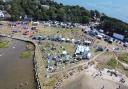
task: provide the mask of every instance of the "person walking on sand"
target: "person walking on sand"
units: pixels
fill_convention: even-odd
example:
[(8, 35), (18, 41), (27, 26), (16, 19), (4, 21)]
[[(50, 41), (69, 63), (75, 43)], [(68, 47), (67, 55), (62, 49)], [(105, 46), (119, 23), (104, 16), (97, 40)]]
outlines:
[(120, 86), (120, 84), (118, 88), (115, 89), (121, 89)]
[(104, 84), (103, 87), (100, 89), (104, 89)]

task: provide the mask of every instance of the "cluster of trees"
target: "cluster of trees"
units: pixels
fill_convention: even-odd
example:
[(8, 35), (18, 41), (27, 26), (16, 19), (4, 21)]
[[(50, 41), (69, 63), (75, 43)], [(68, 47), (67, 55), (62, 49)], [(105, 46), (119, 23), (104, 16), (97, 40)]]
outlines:
[[(63, 5), (62, 3), (58, 4), (58, 3), (52, 0), (14, 0), (7, 2), (2, 2), (1, 0), (0, 5), (4, 5), (4, 9), (8, 11), (11, 15), (11, 20), (18, 20), (27, 15), (29, 17), (34, 19), (35, 20), (54, 20), (61, 21), (65, 22), (65, 21), (81, 23), (88, 23), (94, 15), (98, 17), (100, 17), (100, 13), (99, 12), (95, 10), (90, 10), (92, 11), (87, 10), (84, 8), (79, 6), (75, 6)], [(1, 8), (2, 10), (3, 8), (3, 7)], [(6, 7), (5, 5), (6, 3)]]
[(112, 36), (114, 32), (115, 33), (118, 33), (124, 35), (126, 37), (128, 37), (128, 24), (120, 20), (110, 17), (109, 17), (105, 15), (101, 17), (101, 21), (100, 28), (104, 29), (104, 30), (106, 33), (107, 34)]

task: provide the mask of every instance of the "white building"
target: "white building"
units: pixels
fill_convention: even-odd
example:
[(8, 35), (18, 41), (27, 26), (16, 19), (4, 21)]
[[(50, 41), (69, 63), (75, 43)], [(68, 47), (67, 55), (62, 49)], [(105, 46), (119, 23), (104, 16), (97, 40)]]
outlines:
[(115, 37), (115, 38), (120, 40), (124, 40), (124, 35), (119, 34), (115, 33), (113, 33), (113, 37)]

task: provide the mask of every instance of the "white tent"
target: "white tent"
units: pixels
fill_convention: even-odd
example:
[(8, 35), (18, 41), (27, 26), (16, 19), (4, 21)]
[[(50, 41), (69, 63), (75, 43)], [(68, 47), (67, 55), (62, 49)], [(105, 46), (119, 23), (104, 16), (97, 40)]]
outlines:
[(67, 51), (63, 51), (62, 54), (67, 55)]
[(75, 54), (84, 53), (84, 51), (89, 51), (90, 50), (89, 47), (85, 46), (79, 45), (78, 46), (76, 50)]

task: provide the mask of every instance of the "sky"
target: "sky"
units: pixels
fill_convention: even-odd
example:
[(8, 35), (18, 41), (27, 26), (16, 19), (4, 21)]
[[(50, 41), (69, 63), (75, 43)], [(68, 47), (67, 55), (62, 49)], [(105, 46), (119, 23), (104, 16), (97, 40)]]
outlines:
[(64, 4), (65, 5), (79, 5), (85, 7), (85, 8), (90, 10), (91, 9), (95, 10), (95, 9), (103, 13), (104, 13), (109, 16), (117, 18), (124, 21), (128, 23), (128, 0), (55, 0), (60, 3), (60, 2)]

